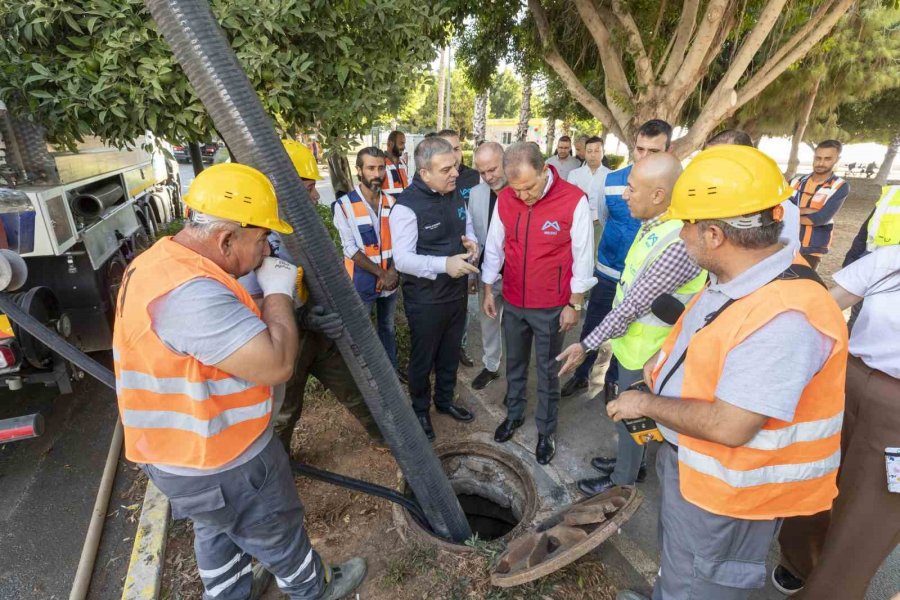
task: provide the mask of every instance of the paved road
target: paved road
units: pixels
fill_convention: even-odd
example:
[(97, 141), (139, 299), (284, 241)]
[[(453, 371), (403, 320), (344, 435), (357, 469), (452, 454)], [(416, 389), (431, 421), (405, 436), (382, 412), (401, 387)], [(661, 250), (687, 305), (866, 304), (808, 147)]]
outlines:
[[(94, 380), (88, 379), (77, 383), (73, 395), (59, 396), (54, 390), (30, 386), (18, 392), (0, 391), (0, 419), (39, 411), (45, 416), (47, 428), (45, 434), (36, 439), (0, 446), (0, 600), (50, 600), (68, 598), (92, 511), (116, 418), (115, 398), (112, 392)], [(89, 596), (96, 600), (119, 599), (137, 522), (127, 522), (122, 495), (132, 484), (136, 472), (120, 460), (115, 486)], [(98, 357), (110, 364), (109, 353), (100, 353)]]

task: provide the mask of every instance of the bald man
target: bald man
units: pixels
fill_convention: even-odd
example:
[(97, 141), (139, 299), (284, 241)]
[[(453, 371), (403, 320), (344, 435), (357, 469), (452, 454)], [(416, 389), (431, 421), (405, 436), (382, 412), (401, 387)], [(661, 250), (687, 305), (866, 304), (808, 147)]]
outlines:
[[(642, 380), (642, 367), (658, 351), (668, 332), (669, 327), (651, 314), (651, 304), (661, 294), (671, 294), (684, 304), (705, 285), (707, 274), (688, 255), (680, 238), (681, 222), (659, 220), (670, 204), (672, 190), (682, 170), (679, 161), (670, 153), (650, 154), (635, 165), (628, 177), (623, 195), (632, 217), (641, 220), (641, 226), (627, 255), (611, 312), (582, 341), (566, 348), (556, 359), (563, 363), (560, 374), (574, 370), (584, 359), (586, 354), (609, 339), (618, 364), (618, 388), (623, 391)], [(616, 424), (618, 435), (617, 458), (595, 457), (590, 464), (602, 474), (598, 477), (578, 481), (579, 490), (589, 496), (604, 492), (615, 485), (631, 485), (644, 479), (646, 469), (643, 464), (644, 448), (633, 441), (623, 423)]]

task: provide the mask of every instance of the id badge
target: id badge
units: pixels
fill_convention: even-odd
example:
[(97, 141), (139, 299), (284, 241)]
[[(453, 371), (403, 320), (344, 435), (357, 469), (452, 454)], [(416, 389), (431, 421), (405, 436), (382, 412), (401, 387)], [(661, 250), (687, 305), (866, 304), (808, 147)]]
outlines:
[(894, 493), (900, 493), (900, 448), (896, 447), (889, 447), (885, 449), (885, 455), (887, 482), (888, 491)]

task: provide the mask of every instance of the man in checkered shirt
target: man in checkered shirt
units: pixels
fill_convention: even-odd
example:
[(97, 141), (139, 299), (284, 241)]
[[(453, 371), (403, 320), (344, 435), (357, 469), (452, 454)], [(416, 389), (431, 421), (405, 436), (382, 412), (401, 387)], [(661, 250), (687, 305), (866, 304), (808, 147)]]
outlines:
[[(670, 153), (659, 153), (648, 156), (634, 165), (623, 194), (631, 215), (642, 223), (627, 257), (612, 311), (580, 342), (567, 347), (556, 359), (563, 364), (559, 375), (572, 371), (583, 361), (587, 352), (595, 350), (607, 340), (613, 340), (613, 351), (619, 363), (618, 389), (623, 390), (643, 378), (642, 365), (658, 351), (667, 331), (651, 314), (651, 304), (660, 295), (673, 294), (684, 303), (706, 283), (706, 273), (688, 255), (680, 236), (680, 222), (664, 221), (660, 218), (669, 206), (674, 185), (682, 170), (679, 161)], [(645, 448), (634, 442), (621, 423), (617, 425), (618, 437), (617, 458), (595, 457), (590, 464), (602, 473), (600, 477), (584, 479), (578, 482), (579, 490), (588, 495), (600, 494), (615, 485), (631, 485), (644, 479), (643, 456)]]

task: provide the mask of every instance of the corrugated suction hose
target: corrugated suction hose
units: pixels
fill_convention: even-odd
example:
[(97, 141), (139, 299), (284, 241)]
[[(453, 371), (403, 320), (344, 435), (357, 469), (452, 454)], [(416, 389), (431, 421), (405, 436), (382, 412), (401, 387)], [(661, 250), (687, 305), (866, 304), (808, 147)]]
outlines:
[(283, 236), (288, 250), (304, 268), (313, 300), (337, 312), (346, 324), (345, 332), (337, 344), (367, 404), (391, 449), (433, 531), (460, 543), (470, 536), (469, 525), (441, 465), (417, 421), (406, 396), (370, 322), (368, 314), (345, 272), (340, 259), (277, 135), (270, 118), (265, 112), (206, 0), (145, 0), (152, 16), (235, 158), (264, 172), (276, 188), (281, 215), (294, 227), (294, 234)]

